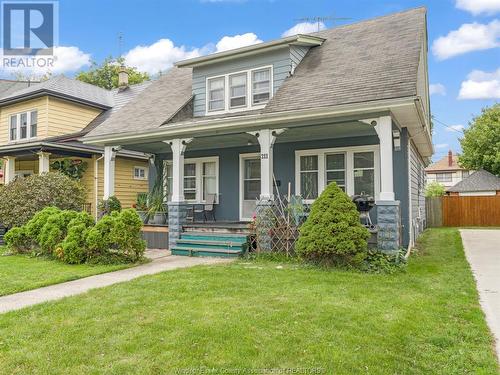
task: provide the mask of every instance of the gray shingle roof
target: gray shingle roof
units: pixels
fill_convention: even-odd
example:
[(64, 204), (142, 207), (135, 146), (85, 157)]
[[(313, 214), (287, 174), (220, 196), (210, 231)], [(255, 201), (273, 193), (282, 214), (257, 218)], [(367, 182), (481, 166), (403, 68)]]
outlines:
[(28, 87), (32, 85), (36, 84), (39, 82), (20, 81), (1, 79), (0, 80), (0, 97), (9, 95), (14, 92)]
[[(418, 8), (407, 11), (320, 32), (313, 34), (327, 39), (321, 46), (311, 48), (297, 68), (293, 76), (287, 78), (261, 113), (268, 113), (315, 108), (387, 99), (417, 96), (417, 72), (421, 48), (423, 48), (426, 29), (426, 8)], [(190, 68), (173, 68), (163, 77), (151, 85), (123, 108), (114, 116), (90, 132), (87, 136), (96, 136), (124, 132), (139, 132), (157, 128), (169, 121), (177, 121), (173, 117), (192, 97), (192, 72)], [(204, 117), (198, 117), (191, 120), (196, 122)]]
[(452, 187), (446, 191), (453, 192), (467, 192), (490, 191), (500, 191), (500, 178), (494, 175), (487, 171), (483, 170), (478, 170), (466, 178), (456, 184)]
[(192, 97), (192, 69), (188, 68), (172, 68), (166, 74), (150, 84), (145, 90), (138, 94), (136, 98), (132, 100), (107, 120), (103, 122), (89, 133), (88, 136), (94, 136), (113, 133), (117, 133), (125, 131), (130, 132), (140, 132), (146, 130), (157, 128), (174, 116)]
[(63, 75), (58, 75), (47, 80), (13, 92), (8, 93), (0, 97), (0, 103), (8, 102), (31, 95), (36, 95), (40, 93), (51, 93), (61, 95), (68, 98), (93, 104), (104, 107), (113, 107), (113, 96), (111, 91), (101, 88), (97, 86), (66, 77)]
[(326, 39), (322, 46), (311, 48), (295, 71), (294, 75), (285, 81), (265, 109), (264, 113), (329, 106), (412, 96), (417, 95), (417, 71), (421, 49), (424, 41), (426, 11), (424, 7), (323, 31), (316, 34)]

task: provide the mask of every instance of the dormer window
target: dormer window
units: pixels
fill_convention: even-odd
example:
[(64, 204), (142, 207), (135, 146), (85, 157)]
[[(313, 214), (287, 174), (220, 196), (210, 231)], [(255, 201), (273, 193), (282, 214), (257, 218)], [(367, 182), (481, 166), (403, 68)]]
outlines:
[(236, 74), (229, 76), (230, 100), (230, 108), (235, 108), (242, 107), (246, 106), (247, 88), (247, 76), (246, 72), (241, 74)]
[(265, 69), (257, 70), (252, 72), (252, 91), (253, 105), (259, 105), (257, 104), (267, 103), (270, 97), (270, 78), (271, 74), (270, 71), (270, 67)]
[(215, 114), (248, 110), (262, 108), (270, 99), (272, 95), (272, 66), (266, 66), (244, 71), (236, 72), (224, 75), (213, 77), (208, 77), (206, 81), (206, 109), (207, 114)]
[(223, 76), (218, 78), (213, 78), (208, 80), (208, 110), (213, 111), (224, 110), (225, 106), (225, 80)]

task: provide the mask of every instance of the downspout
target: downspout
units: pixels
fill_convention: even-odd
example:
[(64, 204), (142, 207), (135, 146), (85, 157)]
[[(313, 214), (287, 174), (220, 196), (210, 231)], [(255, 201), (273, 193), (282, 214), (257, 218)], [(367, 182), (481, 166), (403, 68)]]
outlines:
[(105, 157), (102, 154), (99, 158), (95, 159), (94, 164), (94, 179), (95, 199), (95, 219), (97, 222), (98, 218), (98, 208), (97, 210), (98, 204), (98, 162)]

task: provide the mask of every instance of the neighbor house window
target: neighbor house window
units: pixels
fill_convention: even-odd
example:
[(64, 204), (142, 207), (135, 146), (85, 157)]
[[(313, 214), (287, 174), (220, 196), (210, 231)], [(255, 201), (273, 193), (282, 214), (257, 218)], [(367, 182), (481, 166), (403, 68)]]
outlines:
[(237, 74), (229, 76), (229, 102), (230, 108), (235, 108), (239, 107), (246, 106), (247, 88), (247, 73)]
[(225, 110), (225, 80), (223, 76), (219, 78), (209, 79), (208, 82), (208, 110), (210, 111)]
[(439, 182), (452, 182), (452, 173), (437, 173), (436, 176), (436, 180)]
[(134, 179), (141, 180), (145, 180), (147, 179), (147, 175), (146, 168), (142, 167), (134, 167)]
[(9, 137), (10, 141), (24, 140), (26, 139), (33, 138), (37, 136), (37, 111), (30, 111), (17, 114), (10, 116), (9, 127)]
[(269, 101), (271, 93), (271, 68), (267, 68), (265, 69), (257, 70), (252, 72), (252, 101), (253, 105), (266, 103)]
[[(217, 202), (218, 190), (218, 157), (206, 157), (208, 158), (185, 159), (184, 166), (184, 199), (194, 202), (204, 202), (210, 194), (214, 194)], [(170, 202), (172, 196), (173, 176), (172, 161), (165, 161), (164, 168), (164, 183), (165, 195)]]
[(262, 108), (270, 99), (272, 95), (272, 66), (267, 67), (260, 67), (243, 71), (230, 73), (220, 76), (212, 77), (208, 77), (206, 81), (206, 111), (208, 115), (211, 111), (217, 113), (239, 111), (255, 108)]
[(378, 200), (379, 186), (378, 148), (375, 146), (360, 146), (341, 149), (330, 149), (306, 150), (296, 151), (296, 193), (302, 196), (305, 200), (310, 202), (318, 197), (328, 184), (334, 182), (344, 191), (350, 196), (363, 193), (370, 195)]

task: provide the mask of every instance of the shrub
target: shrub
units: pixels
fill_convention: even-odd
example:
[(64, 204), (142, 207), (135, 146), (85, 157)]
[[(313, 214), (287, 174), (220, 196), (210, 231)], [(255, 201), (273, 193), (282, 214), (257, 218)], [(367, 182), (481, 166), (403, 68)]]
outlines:
[(313, 204), (308, 218), (300, 229), (300, 235), (296, 245), (296, 252), (302, 259), (328, 264), (345, 265), (359, 262), (367, 248), (367, 241), (370, 235), (367, 229), (361, 225), (359, 215), (355, 205), (347, 195), (334, 183), (330, 183)]
[(425, 196), (428, 197), (439, 197), (445, 195), (446, 190), (444, 186), (438, 182), (432, 182), (428, 184), (427, 185), (425, 189)]
[(35, 242), (36, 242), (38, 238), (43, 227), (51, 216), (60, 213), (60, 209), (56, 207), (47, 207), (42, 210), (36, 213), (30, 221), (24, 226), (26, 230), (26, 234)]
[(385, 253), (379, 250), (373, 249), (375, 250), (368, 250), (364, 258), (363, 263), (360, 268), (364, 271), (371, 273), (387, 273), (391, 274), (399, 271), (403, 271), (406, 267), (407, 261), (405, 257), (405, 250), (403, 249), (395, 253)]
[(52, 254), (55, 250), (57, 245), (66, 237), (69, 223), (79, 214), (75, 211), (65, 210), (51, 215), (43, 226), (36, 240), (43, 254), (48, 255)]
[(128, 261), (134, 262), (138, 260), (143, 256), (145, 249), (145, 241), (141, 239), (141, 235), (142, 221), (137, 213), (134, 209), (125, 209), (116, 217), (115, 224), (110, 234), (110, 237), (112, 242), (120, 256), (124, 257)]
[(67, 229), (67, 235), (61, 243), (56, 247), (55, 254), (58, 258), (70, 264), (77, 264), (85, 262), (88, 256), (88, 252), (85, 246), (85, 241), (90, 228), (94, 225), (94, 219), (86, 212), (79, 212), (69, 223)]
[(31, 248), (31, 243), (30, 239), (27, 235), (24, 227), (15, 227), (10, 230), (6, 233), (4, 237), (5, 243), (9, 250), (16, 253), (20, 253), (29, 252)]
[(0, 223), (8, 227), (21, 226), (25, 224), (39, 211), (45, 207), (52, 206), (67, 210), (80, 210), (85, 201), (85, 189), (80, 183), (60, 173), (47, 173), (40, 175), (33, 175), (26, 178), (16, 180), (3, 187), (0, 191)]
[(111, 214), (113, 212), (120, 212), (121, 210), (121, 203), (117, 197), (116, 196), (112, 196), (105, 200), (101, 200), (99, 203), (98, 208), (102, 216)]
[(107, 252), (110, 248), (112, 246), (111, 233), (115, 224), (118, 213), (117, 212), (107, 215), (100, 219), (93, 228), (90, 229), (85, 240), (85, 244), (88, 250), (90, 258), (98, 257)]

